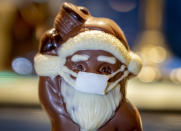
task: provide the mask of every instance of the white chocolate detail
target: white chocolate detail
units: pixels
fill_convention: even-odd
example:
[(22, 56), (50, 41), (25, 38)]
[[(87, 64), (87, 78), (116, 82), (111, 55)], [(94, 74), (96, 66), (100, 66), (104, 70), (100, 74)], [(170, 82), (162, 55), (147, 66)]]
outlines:
[(89, 57), (88, 55), (83, 55), (75, 54), (77, 55), (73, 55), (71, 59), (73, 62), (86, 61), (90, 58)]
[(127, 65), (129, 62), (131, 58), (130, 58), (128, 50), (125, 47), (119, 39), (112, 35), (104, 32), (103, 31), (91, 30), (92, 31), (87, 31), (80, 33), (77, 35), (73, 37), (68, 39), (59, 49), (58, 52), (59, 56), (60, 56), (65, 59), (66, 57), (71, 55), (76, 52), (80, 50), (103, 50), (109, 52), (122, 62)]
[[(126, 77), (129, 73), (129, 72), (125, 70), (125, 66), (123, 64), (120, 69), (119, 69), (113, 73), (109, 75), (105, 76), (107, 75), (103, 75), (97, 74), (97, 75), (93, 73), (87, 73), (87, 75), (85, 77), (89, 74), (93, 74), (92, 75), (88, 77), (93, 77), (94, 74), (95, 78), (93, 78), (90, 80), (94, 79), (96, 80), (99, 76), (106, 77), (107, 77), (105, 82), (109, 79), (110, 79), (120, 72), (123, 72), (124, 71), (123, 75), (117, 80), (116, 81), (111, 83), (107, 83), (107, 86), (100, 83), (98, 84), (101, 85), (102, 85), (103, 87), (99, 88), (95, 86), (97, 88), (90, 88), (92, 89), (87, 88), (86, 90), (86, 88), (78, 89), (75, 85), (77, 84), (78, 74), (79, 73), (74, 72), (65, 66), (62, 67), (62, 71), (59, 72), (59, 76), (60, 74), (64, 80), (71, 86), (80, 91), (89, 93), (98, 94), (102, 94), (102, 95), (107, 93), (116, 87), (118, 83)], [(72, 76), (76, 78), (76, 80), (74, 80), (74, 79), (70, 77)], [(100, 81), (102, 79), (104, 79), (100, 77)], [(87, 79), (83, 78), (81, 79), (85, 79), (84, 82)], [(104, 91), (103, 91), (104, 86), (105, 86), (105, 87)], [(94, 84), (96, 83), (91, 83)], [(84, 73), (83, 71), (82, 73)], [(90, 86), (89, 84), (88, 86)]]
[(120, 85), (116, 85), (118, 86), (113, 90), (108, 93), (109, 94), (103, 95), (89, 94), (80, 92), (76, 90), (65, 82), (66, 81), (62, 80), (61, 87), (61, 91), (64, 98), (64, 100), (66, 104), (66, 108), (71, 117), (74, 122), (78, 124), (81, 128), (81, 131), (89, 131), (96, 130), (102, 126), (104, 124), (114, 115), (115, 111), (119, 104), (122, 98), (122, 96), (120, 90)]
[(97, 59), (97, 61), (106, 62), (111, 64), (115, 64), (116, 62), (116, 58), (115, 57), (103, 56), (98, 56)]
[(121, 65), (121, 68), (120, 68), (122, 72), (125, 70), (126, 66), (125, 65)]
[(137, 75), (140, 71), (142, 67), (142, 62), (139, 56), (136, 54), (132, 52), (129, 53), (131, 57), (130, 63), (129, 61), (128, 68), (129, 72), (134, 73), (132, 74)]
[(118, 79), (114, 82), (109, 84), (107, 87), (106, 91), (104, 92), (107, 93), (115, 88), (116, 88), (116, 87), (120, 81), (121, 81), (128, 76), (129, 72), (128, 71), (124, 71), (123, 75)]
[(94, 94), (104, 95), (105, 93), (105, 89), (106, 89), (109, 77), (106, 75), (99, 74), (87, 72), (79, 72), (77, 77), (76, 79), (76, 83), (74, 88), (77, 90), (85, 93)]
[[(138, 74), (141, 69), (142, 65), (141, 58), (140, 60), (139, 56), (132, 52), (127, 50), (120, 40), (119, 40), (114, 36), (110, 34), (106, 33), (102, 31), (90, 30), (92, 31), (87, 31), (80, 33), (74, 37), (66, 41), (58, 50), (58, 55), (60, 56), (54, 56), (38, 54), (34, 57), (35, 67), (36, 73), (41, 76), (54, 76), (60, 73), (62, 69), (62, 68), (66, 61), (66, 57), (71, 55), (77, 51), (82, 50), (103, 50), (109, 52), (115, 56), (120, 61), (127, 66), (129, 72), (135, 75)], [(73, 58), (76, 62), (80, 58)]]
[(47, 55), (37, 54), (34, 58), (34, 65), (36, 73), (41, 76), (54, 76), (58, 75), (58, 73), (60, 69), (61, 64), (60, 59), (58, 56), (53, 56)]

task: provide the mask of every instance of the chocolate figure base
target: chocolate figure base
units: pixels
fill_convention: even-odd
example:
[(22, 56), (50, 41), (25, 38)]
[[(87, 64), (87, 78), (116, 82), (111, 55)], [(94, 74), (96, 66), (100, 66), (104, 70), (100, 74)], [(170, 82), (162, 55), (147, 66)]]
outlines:
[[(80, 129), (78, 125), (77, 124), (73, 122), (66, 110), (66, 105), (64, 102), (63, 97), (61, 93), (61, 78), (62, 77), (58, 76), (54, 78), (41, 76), (40, 78), (39, 85), (39, 94), (40, 100), (43, 106), (47, 112), (51, 120), (52, 126), (52, 131), (80, 131)], [(139, 113), (137, 109), (128, 101), (124, 97), (120, 103), (120, 104), (117, 109), (114, 116), (105, 124), (97, 131), (142, 131), (142, 127)], [(126, 87), (122, 87), (120, 88), (124, 88)], [(123, 91), (122, 89), (121, 92)]]

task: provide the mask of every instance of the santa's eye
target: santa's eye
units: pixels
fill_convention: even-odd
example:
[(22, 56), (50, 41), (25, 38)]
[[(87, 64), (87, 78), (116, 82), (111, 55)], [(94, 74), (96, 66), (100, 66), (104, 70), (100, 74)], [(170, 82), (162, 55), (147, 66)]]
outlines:
[(80, 71), (85, 71), (85, 69), (83, 65), (81, 64), (77, 64), (75, 68), (75, 70)]
[(112, 70), (110, 66), (102, 66), (99, 70), (100, 73), (109, 74), (113, 73), (112, 72)]

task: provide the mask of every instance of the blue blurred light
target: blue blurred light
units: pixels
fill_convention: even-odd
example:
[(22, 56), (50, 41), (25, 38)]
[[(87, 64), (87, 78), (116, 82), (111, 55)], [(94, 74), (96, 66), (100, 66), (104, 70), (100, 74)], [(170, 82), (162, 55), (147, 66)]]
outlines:
[[(140, 1), (138, 0), (77, 0), (73, 2), (73, 3), (80, 6), (84, 6), (88, 8), (92, 15), (96, 17), (106, 17), (114, 20), (121, 28), (124, 32), (128, 41), (129, 45), (132, 47), (135, 42), (136, 39), (138, 34), (140, 31), (139, 13)], [(118, 11), (118, 7), (113, 8), (111, 4), (116, 4), (116, 3), (122, 8), (124, 7), (123, 11)]]

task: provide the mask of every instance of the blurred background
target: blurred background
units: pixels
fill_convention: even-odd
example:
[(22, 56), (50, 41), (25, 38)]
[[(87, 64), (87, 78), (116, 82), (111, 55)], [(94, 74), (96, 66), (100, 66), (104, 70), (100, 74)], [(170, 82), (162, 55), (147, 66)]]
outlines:
[(181, 45), (181, 0), (66, 0), (1, 0), (0, 3), (0, 130), (5, 131), (41, 131), (39, 130), (50, 131), (50, 123), (48, 117), (42, 109), (41, 109), (38, 98), (38, 78), (35, 74), (33, 66), (33, 58), (37, 51), (39, 46), (39, 40), (42, 34), (53, 26), (53, 20), (59, 10), (60, 6), (62, 2), (71, 2), (75, 4), (87, 7), (93, 16), (100, 17), (107, 17), (113, 19), (122, 29), (126, 36), (131, 49), (137, 52), (143, 60), (143, 68), (138, 77), (128, 82), (127, 95), (128, 99), (139, 108), (143, 122), (143, 127), (145, 131), (181, 131)]

